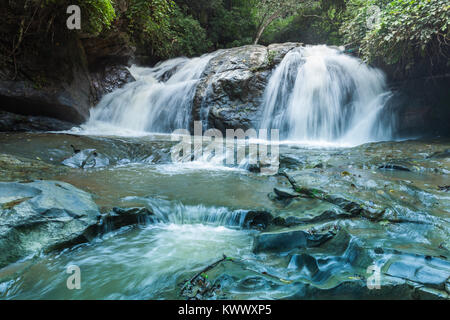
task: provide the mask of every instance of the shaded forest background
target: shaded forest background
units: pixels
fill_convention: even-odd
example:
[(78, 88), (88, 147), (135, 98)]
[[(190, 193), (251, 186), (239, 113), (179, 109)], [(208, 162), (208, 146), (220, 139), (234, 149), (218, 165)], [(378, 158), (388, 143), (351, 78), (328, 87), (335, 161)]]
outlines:
[[(84, 38), (104, 38), (113, 33), (137, 49), (137, 55), (146, 56), (152, 62), (178, 56), (195, 56), (219, 49), (251, 44), (257, 39), (260, 44), (294, 41), (312, 44), (345, 45), (348, 52), (358, 55), (366, 61), (383, 66), (394, 66), (395, 72), (404, 75), (416, 72), (433, 74), (438, 73), (449, 66), (449, 40), (450, 4), (443, 0), (263, 0), (50, 0), (24, 0), (14, 1), (2, 0), (1, 48), (5, 62), (15, 63), (27, 46), (33, 50), (61, 45), (67, 37), (74, 36), (65, 26), (67, 15), (65, 10), (69, 4), (78, 4), (82, 9), (82, 30), (77, 33)], [(368, 23), (372, 18), (374, 26), (368, 28)], [(373, 10), (376, 5), (381, 11)]]

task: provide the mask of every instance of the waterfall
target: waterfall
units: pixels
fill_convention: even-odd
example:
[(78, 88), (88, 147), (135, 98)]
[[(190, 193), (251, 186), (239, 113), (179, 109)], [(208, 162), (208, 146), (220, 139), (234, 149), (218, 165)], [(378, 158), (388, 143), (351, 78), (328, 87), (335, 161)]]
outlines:
[(206, 66), (214, 54), (210, 54), (191, 59), (185, 58), (177, 58), (166, 61), (152, 68), (132, 66), (130, 71), (136, 81), (129, 84), (105, 96), (100, 102), (97, 107), (91, 110), (90, 119), (84, 128), (96, 128), (101, 127), (100, 123), (106, 123), (113, 126), (134, 131), (168, 133), (181, 128), (188, 128), (191, 118), (191, 110), (196, 87)]
[[(385, 106), (391, 95), (387, 89), (384, 75), (381, 71), (367, 66), (360, 60), (324, 45), (295, 48), (286, 54), (281, 62), (270, 75), (259, 110), (261, 116), (259, 128), (279, 129), (282, 139), (298, 141), (343, 143), (355, 145), (371, 141), (390, 140), (392, 136), (393, 115), (387, 113)], [(113, 132), (122, 132), (128, 129), (137, 132), (170, 133), (177, 129), (189, 129), (192, 118), (194, 98), (198, 83), (206, 76), (207, 66), (212, 72), (221, 73), (221, 68), (215, 70), (210, 61), (222, 51), (195, 58), (178, 58), (165, 61), (152, 68), (146, 68), (134, 66), (129, 69), (136, 81), (105, 96), (96, 108), (91, 111), (90, 121), (82, 127), (98, 132), (104, 130), (104, 125), (113, 126)], [(203, 130), (207, 129), (207, 114), (209, 107), (206, 103), (206, 96), (214, 94), (214, 84), (209, 81), (198, 116), (203, 120)]]
[(387, 139), (392, 139), (392, 115), (383, 118), (383, 109), (391, 94), (386, 88), (385, 77), (381, 71), (369, 67), (356, 58), (346, 55), (335, 49), (323, 45), (296, 48), (288, 53), (273, 73), (265, 90), (262, 109), (263, 113), (261, 128), (279, 129), (282, 137), (289, 140), (304, 141), (340, 142), (354, 144)]

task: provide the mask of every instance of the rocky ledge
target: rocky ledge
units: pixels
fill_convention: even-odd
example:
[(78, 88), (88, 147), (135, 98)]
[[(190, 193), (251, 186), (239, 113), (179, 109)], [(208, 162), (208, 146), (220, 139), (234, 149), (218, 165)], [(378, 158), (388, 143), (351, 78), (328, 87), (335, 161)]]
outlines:
[[(64, 44), (58, 44), (37, 55), (32, 51), (24, 53), (16, 65), (0, 64), (0, 110), (6, 111), (27, 116), (36, 116), (53, 118), (74, 124), (81, 124), (88, 118), (90, 109), (100, 100), (102, 96), (134, 80), (127, 68), (129, 61), (133, 59), (134, 49), (125, 35), (116, 36), (106, 35), (101, 38), (83, 38), (79, 36), (70, 37)], [(48, 124), (43, 122), (41, 127), (33, 118), (29, 118), (33, 130), (48, 131)], [(3, 122), (2, 131), (21, 131), (28, 126), (17, 126), (13, 122), (5, 129)], [(62, 130), (68, 126), (55, 121), (50, 128)], [(26, 119), (22, 119), (20, 123), (24, 123)]]
[(0, 268), (4, 267), (19, 260), (32, 256), (38, 253), (61, 249), (82, 243), (88, 242), (99, 235), (127, 226), (151, 222), (153, 213), (145, 208), (129, 208), (123, 209), (115, 208), (110, 212), (102, 215), (90, 194), (64, 182), (56, 181), (34, 181), (30, 182), (0, 182), (0, 253)]

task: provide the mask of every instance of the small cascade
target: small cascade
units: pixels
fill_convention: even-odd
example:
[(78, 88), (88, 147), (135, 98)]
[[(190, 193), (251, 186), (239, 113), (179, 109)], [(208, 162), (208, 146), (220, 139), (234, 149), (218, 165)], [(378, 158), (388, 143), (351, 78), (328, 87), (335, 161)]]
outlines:
[(89, 130), (101, 127), (100, 123), (106, 123), (113, 126), (138, 132), (151, 132), (168, 133), (181, 128), (188, 128), (191, 118), (192, 103), (196, 87), (206, 66), (214, 54), (210, 54), (197, 58), (178, 58), (166, 61), (152, 68), (132, 66), (130, 70), (136, 81), (128, 84), (124, 87), (105, 96), (100, 102), (98, 106), (91, 111), (90, 119), (84, 127)]
[(218, 227), (218, 226), (236, 228), (244, 228), (247, 221), (247, 215), (248, 211), (244, 210), (230, 210), (229, 208), (221, 207), (210, 207), (202, 205), (186, 205), (177, 201), (171, 201), (154, 198), (141, 198), (137, 199), (132, 197), (127, 200), (129, 200), (142, 202), (151, 209), (155, 216), (156, 220), (166, 224), (174, 224), (179, 225), (192, 224), (190, 225), (200, 224)]
[[(379, 70), (371, 68), (355, 57), (347, 55), (336, 49), (322, 45), (296, 48), (287, 53), (281, 62), (270, 75), (260, 108), (261, 114), (260, 129), (279, 129), (281, 138), (294, 141), (313, 143), (339, 143), (353, 145), (374, 141), (391, 140), (393, 135), (394, 114), (388, 114), (386, 105), (392, 93), (386, 89), (385, 75)], [(152, 68), (132, 66), (130, 70), (136, 81), (105, 96), (96, 108), (91, 111), (90, 120), (82, 127), (89, 132), (106, 132), (110, 128), (122, 135), (128, 130), (133, 132), (170, 133), (178, 129), (189, 129), (192, 119), (194, 98), (197, 87), (212, 59), (218, 55), (221, 51), (195, 58), (178, 58), (165, 61)], [(202, 122), (204, 131), (208, 125), (207, 117), (210, 106), (205, 102), (214, 94), (213, 85), (209, 82), (203, 95), (203, 101), (197, 115)], [(221, 72), (220, 66), (215, 72)]]
[(385, 123), (382, 116), (384, 107), (391, 94), (386, 88), (385, 77), (381, 71), (369, 67), (358, 59), (344, 54), (336, 49), (322, 45), (297, 48), (289, 52), (272, 74), (264, 94), (262, 128), (279, 129), (282, 137), (289, 140), (302, 141), (337, 142), (356, 144), (393, 138), (391, 121)]

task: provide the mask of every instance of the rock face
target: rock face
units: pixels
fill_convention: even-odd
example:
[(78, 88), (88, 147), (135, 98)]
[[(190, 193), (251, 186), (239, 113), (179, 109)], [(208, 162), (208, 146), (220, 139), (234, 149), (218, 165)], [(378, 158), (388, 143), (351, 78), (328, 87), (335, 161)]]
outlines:
[(258, 45), (252, 45), (218, 51), (216, 55), (212, 58), (204, 72), (204, 77), (197, 87), (193, 104), (193, 120), (207, 121), (209, 127), (218, 129), (224, 132), (228, 128), (240, 128), (245, 130), (251, 127), (257, 128), (259, 116), (261, 111), (259, 107), (261, 104), (265, 88), (271, 71), (291, 49), (303, 45), (299, 43), (285, 43), (283, 44), (274, 44), (267, 47)]
[[(126, 67), (128, 62), (132, 57), (134, 50), (123, 37), (103, 37), (105, 38), (85, 39), (75, 37), (68, 39), (66, 43), (57, 45), (38, 55), (29, 53), (23, 56), (18, 63), (22, 68), (18, 71), (12, 66), (0, 66), (0, 110), (30, 116), (41, 116), (54, 118), (75, 124), (80, 124), (88, 118), (90, 108), (94, 106), (103, 95), (123, 86), (134, 79)], [(46, 130), (45, 124), (41, 130)], [(11, 127), (9, 131), (14, 131)], [(61, 130), (66, 129), (62, 126)]]
[(0, 183), (0, 253), (0, 268), (41, 250), (50, 250), (67, 244), (79, 242), (88, 228), (97, 225), (99, 217), (99, 210), (89, 194), (66, 183), (51, 181), (36, 181), (29, 183)]
[(430, 135), (439, 135), (450, 136), (450, 129), (448, 125), (448, 120), (450, 116), (450, 108), (448, 108), (450, 101), (450, 92), (448, 89), (450, 85), (450, 75), (448, 73), (441, 76), (422, 78), (407, 78), (396, 82), (392, 82), (391, 89), (395, 94), (388, 102), (389, 112), (385, 112), (388, 117), (392, 110), (397, 114), (397, 126), (396, 130), (399, 137), (404, 137)]
[(104, 95), (124, 86), (126, 84), (135, 80), (127, 68), (123, 65), (115, 65), (107, 65), (102, 68), (98, 69), (90, 74), (92, 83), (93, 95), (92, 95), (94, 104), (97, 104)]
[(7, 112), (0, 110), (0, 132), (22, 132), (45, 131), (49, 131), (68, 130), (73, 127), (73, 124), (71, 123), (48, 117), (32, 116), (25, 116)]

